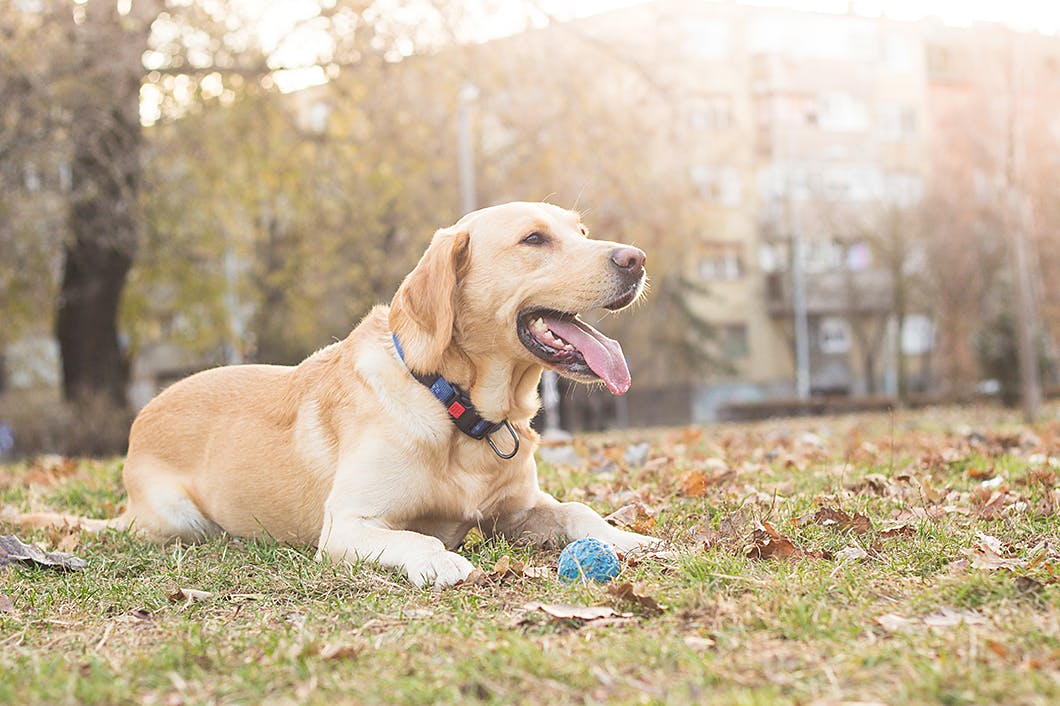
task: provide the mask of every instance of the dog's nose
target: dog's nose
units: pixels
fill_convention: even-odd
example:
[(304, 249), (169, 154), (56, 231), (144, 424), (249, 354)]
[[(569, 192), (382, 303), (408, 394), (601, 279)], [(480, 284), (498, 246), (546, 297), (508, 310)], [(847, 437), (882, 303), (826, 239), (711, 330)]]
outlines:
[(611, 251), (610, 256), (611, 261), (619, 268), (633, 274), (638, 275), (643, 272), (646, 256), (644, 252), (636, 247), (628, 246), (622, 246)]

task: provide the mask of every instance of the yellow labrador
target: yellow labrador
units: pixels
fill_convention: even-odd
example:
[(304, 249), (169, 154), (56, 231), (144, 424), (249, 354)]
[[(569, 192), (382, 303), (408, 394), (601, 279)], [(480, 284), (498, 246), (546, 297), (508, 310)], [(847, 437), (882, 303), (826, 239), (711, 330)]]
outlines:
[(128, 494), (127, 510), (115, 520), (88, 520), (55, 514), (22, 515), (24, 525), (74, 521), (88, 528), (131, 527), (159, 541), (193, 541), (224, 532), (238, 536), (267, 535), (284, 542), (310, 544), (336, 560), (368, 559), (403, 570), (415, 585), (449, 586), (467, 577), (474, 567), (454, 551), (472, 526), (517, 541), (561, 541), (595, 536), (625, 553), (654, 540), (614, 528), (583, 503), (560, 503), (539, 488), (534, 453), (539, 438), (529, 424), (539, 409), (538, 384), (544, 367), (584, 383), (601, 381), (613, 394), (624, 394), (631, 381), (620, 346), (579, 319), (576, 314), (598, 308), (621, 310), (639, 297), (645, 284), (644, 253), (633, 247), (590, 239), (577, 214), (545, 203), (511, 203), (471, 212), (453, 226), (437, 231), (421, 260), (400, 286), (389, 307), (376, 306), (346, 339), (320, 350), (295, 367), (245, 364), (200, 372), (168, 388), (143, 409), (132, 426), (124, 479)]

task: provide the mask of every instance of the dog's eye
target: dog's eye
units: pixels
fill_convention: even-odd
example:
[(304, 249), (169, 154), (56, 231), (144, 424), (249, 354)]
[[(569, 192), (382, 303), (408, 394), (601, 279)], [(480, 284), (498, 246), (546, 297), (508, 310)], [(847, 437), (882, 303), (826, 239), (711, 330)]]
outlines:
[(522, 239), (520, 243), (528, 245), (546, 245), (549, 241), (548, 236), (539, 232), (533, 232)]

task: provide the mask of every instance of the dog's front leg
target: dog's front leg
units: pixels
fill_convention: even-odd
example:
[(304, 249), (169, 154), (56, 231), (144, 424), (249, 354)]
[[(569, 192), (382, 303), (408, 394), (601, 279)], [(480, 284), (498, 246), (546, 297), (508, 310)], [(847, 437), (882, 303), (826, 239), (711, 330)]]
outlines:
[(608, 524), (603, 518), (588, 506), (577, 502), (560, 502), (550, 495), (539, 490), (531, 506), (497, 519), (495, 529), (510, 541), (519, 542), (530, 542), (535, 544), (560, 543), (591, 537), (610, 543), (620, 553), (626, 554), (637, 549), (659, 543), (656, 539), (644, 535), (621, 530)]
[(452, 585), (468, 577), (474, 567), (467, 559), (446, 549), (440, 539), (411, 531), (391, 529), (379, 520), (342, 517), (326, 514), (322, 533), (318, 545), (318, 556), (326, 554), (333, 559), (347, 561), (368, 560), (403, 571), (414, 584), (420, 587), (430, 585), (436, 588)]

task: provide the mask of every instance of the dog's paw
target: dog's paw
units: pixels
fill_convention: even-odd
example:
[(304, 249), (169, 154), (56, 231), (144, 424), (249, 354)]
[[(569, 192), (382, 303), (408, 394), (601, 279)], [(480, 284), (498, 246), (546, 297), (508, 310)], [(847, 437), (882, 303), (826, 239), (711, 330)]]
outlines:
[(439, 551), (425, 554), (407, 562), (405, 566), (407, 574), (411, 582), (419, 587), (431, 586), (436, 589), (453, 585), (467, 578), (475, 568), (467, 559), (458, 554), (448, 551)]
[(662, 540), (637, 533), (619, 530), (615, 530), (613, 535), (607, 538), (601, 537), (612, 544), (618, 554), (626, 556), (651, 549), (662, 545)]

